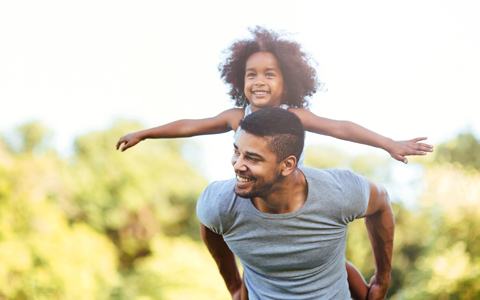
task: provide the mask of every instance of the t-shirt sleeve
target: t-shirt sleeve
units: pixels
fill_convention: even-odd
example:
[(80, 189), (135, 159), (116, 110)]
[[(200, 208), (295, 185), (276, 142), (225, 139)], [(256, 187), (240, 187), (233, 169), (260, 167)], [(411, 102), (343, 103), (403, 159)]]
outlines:
[(218, 194), (219, 182), (214, 182), (207, 187), (200, 196), (197, 202), (196, 211), (197, 209), (197, 215), (201, 223), (214, 232), (218, 234), (222, 234), (221, 225), (221, 221), (219, 213), (219, 199)]
[(363, 217), (366, 213), (369, 201), (370, 192), (370, 188), (367, 179), (350, 171), (346, 170), (342, 170), (340, 174), (343, 188), (342, 188), (344, 204), (343, 213), (343, 220), (348, 223), (354, 221), (355, 219)]

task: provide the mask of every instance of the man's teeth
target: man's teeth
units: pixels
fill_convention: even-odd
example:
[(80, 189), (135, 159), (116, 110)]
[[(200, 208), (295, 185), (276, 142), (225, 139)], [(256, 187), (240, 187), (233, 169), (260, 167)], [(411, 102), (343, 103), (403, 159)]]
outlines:
[(252, 180), (250, 179), (241, 177), (237, 175), (236, 177), (238, 181), (243, 182), (248, 182)]

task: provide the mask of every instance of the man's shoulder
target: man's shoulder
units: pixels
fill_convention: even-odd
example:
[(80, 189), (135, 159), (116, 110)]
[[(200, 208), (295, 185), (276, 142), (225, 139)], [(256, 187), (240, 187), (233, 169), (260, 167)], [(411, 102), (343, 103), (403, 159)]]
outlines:
[(236, 178), (232, 178), (227, 180), (215, 181), (209, 184), (202, 194), (203, 197), (205, 195), (212, 196), (231, 195), (234, 193), (235, 179)]
[(300, 170), (304, 173), (307, 180), (310, 183), (317, 189), (324, 190), (338, 190), (344, 192), (350, 193), (350, 191), (355, 192), (359, 189), (364, 190), (368, 185), (367, 180), (362, 176), (356, 174), (350, 170), (333, 168), (331, 169), (320, 169), (305, 167), (301, 167)]
[(343, 169), (334, 168), (328, 169), (320, 169), (309, 167), (300, 167), (299, 169), (303, 172), (307, 179), (312, 179), (324, 181), (337, 181), (345, 177), (356, 176), (356, 174), (349, 170)]
[(212, 182), (203, 192), (200, 196), (197, 202), (197, 215), (201, 223), (208, 227), (213, 231), (219, 234), (223, 233), (224, 225), (222, 221), (222, 213), (229, 205), (232, 198), (233, 200), (235, 179), (231, 179), (229, 180), (225, 180)]
[(342, 169), (325, 169), (301, 168), (305, 175), (312, 187), (310, 190), (314, 199), (323, 199), (331, 208), (337, 209), (341, 218), (341, 222), (345, 224), (352, 221), (356, 218), (360, 217), (364, 215), (367, 207), (370, 192), (368, 182), (365, 178), (352, 172), (353, 171)]

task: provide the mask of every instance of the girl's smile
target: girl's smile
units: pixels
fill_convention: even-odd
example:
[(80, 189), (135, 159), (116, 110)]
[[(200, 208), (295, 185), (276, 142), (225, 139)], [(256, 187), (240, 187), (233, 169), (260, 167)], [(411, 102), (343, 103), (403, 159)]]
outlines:
[(253, 54), (247, 59), (245, 75), (245, 86), (244, 91), (245, 95), (249, 101), (253, 112), (264, 107), (276, 107), (280, 106), (283, 93), (284, 93), (283, 77), (277, 61), (274, 55), (268, 52), (258, 52)]

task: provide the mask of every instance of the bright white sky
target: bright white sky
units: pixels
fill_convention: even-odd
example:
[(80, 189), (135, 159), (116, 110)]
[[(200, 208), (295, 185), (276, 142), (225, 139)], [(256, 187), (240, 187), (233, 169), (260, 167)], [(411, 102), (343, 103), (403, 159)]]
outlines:
[[(182, 118), (200, 118), (212, 116), (233, 106), (219, 77), (218, 67), (222, 51), (235, 39), (248, 36), (247, 27), (262, 25), (295, 33), (294, 37), (318, 63), (319, 77), (327, 84), (328, 93), (317, 93), (311, 103), (312, 112), (328, 118), (350, 120), (394, 139), (407, 139), (427, 135), (430, 143), (437, 144), (453, 137), (459, 132), (469, 129), (480, 135), (480, 1), (254, 1), (0, 1), (0, 133), (4, 133), (27, 121), (40, 120), (55, 131), (55, 142), (61, 152), (68, 153), (74, 137), (92, 130), (108, 128), (117, 117), (138, 120), (148, 128)], [(229, 164), (233, 139), (231, 132), (224, 135), (194, 138), (206, 154), (204, 159), (205, 173), (212, 179), (232, 174)], [(346, 142), (335, 142), (332, 138), (309, 135), (306, 143), (330, 143), (349, 151), (366, 151), (369, 147), (355, 146)]]

